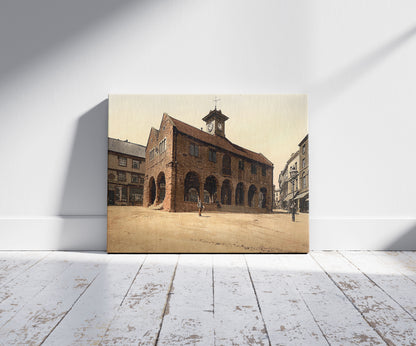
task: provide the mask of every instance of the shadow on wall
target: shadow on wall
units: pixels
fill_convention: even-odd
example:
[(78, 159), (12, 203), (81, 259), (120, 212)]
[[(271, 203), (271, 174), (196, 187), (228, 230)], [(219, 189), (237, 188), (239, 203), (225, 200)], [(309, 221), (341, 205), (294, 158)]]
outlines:
[(312, 111), (316, 113), (328, 103), (332, 101), (354, 84), (364, 75), (369, 73), (373, 69), (391, 55), (395, 53), (400, 47), (406, 43), (416, 35), (416, 26), (413, 26), (407, 30), (366, 55), (348, 64), (345, 68), (341, 69), (326, 79), (316, 84), (309, 86), (311, 104), (313, 107)]
[(416, 224), (415, 224), (405, 231), (403, 235), (395, 240), (390, 244), (383, 249), (385, 250), (396, 250), (411, 251), (416, 249)]
[(58, 242), (58, 249), (85, 250), (104, 250), (106, 238), (106, 207), (107, 193), (106, 178), (107, 174), (108, 126), (108, 98), (98, 104), (81, 116), (78, 122), (64, 186), (59, 209), (57, 214), (63, 219), (63, 224)]
[(20, 69), (28, 63), (33, 64), (33, 60), (40, 60), (53, 50), (60, 46), (64, 46), (71, 39), (83, 34), (98, 23), (106, 21), (109, 17), (113, 17), (127, 6), (135, 2), (131, 0), (124, 1), (102, 0), (91, 0), (86, 3), (80, 0), (62, 1), (49, 0), (23, 1), (12, 1), (2, 2), (2, 9), (0, 13), (0, 42), (2, 42), (2, 62), (0, 66), (0, 80)]

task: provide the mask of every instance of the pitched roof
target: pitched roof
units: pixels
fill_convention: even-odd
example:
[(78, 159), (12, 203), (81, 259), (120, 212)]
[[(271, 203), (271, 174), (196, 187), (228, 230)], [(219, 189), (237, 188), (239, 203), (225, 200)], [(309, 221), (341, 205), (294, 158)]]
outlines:
[(112, 138), (108, 138), (108, 150), (111, 151), (124, 154), (138, 157), (145, 158), (145, 154), (146, 148), (145, 146), (130, 142)]
[(264, 156), (263, 154), (254, 152), (234, 144), (226, 138), (220, 136), (214, 135), (209, 134), (197, 128), (187, 124), (170, 116), (168, 116), (171, 120), (178, 131), (182, 133), (204, 142), (224, 149), (235, 154), (264, 164), (269, 166), (273, 166), (273, 163)]

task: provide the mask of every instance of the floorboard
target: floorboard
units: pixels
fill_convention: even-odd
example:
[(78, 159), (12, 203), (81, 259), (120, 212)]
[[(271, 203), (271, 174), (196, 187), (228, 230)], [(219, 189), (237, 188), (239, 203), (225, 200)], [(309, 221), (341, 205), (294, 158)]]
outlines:
[(278, 255), (266, 255), (262, 256), (252, 255), (246, 255), (248, 265), (252, 279), (260, 305), (261, 310), (267, 329), (271, 344), (276, 345), (318, 345), (327, 344), (326, 340), (314, 319), (314, 318), (292, 281), (288, 272), (283, 267)]
[(108, 263), (104, 266), (101, 272), (59, 324), (44, 341), (44, 345), (89, 345), (98, 344), (104, 336), (106, 331), (117, 312), (119, 307), (128, 291), (144, 259), (144, 256), (130, 255), (107, 255), (109, 259)]
[(350, 300), (345, 296), (316, 262), (312, 259), (310, 255), (284, 255), (278, 257), (284, 265), (283, 269), (288, 272), (296, 287), (313, 316), (329, 344), (341, 345), (348, 344), (359, 344), (370, 345), (385, 344), (382, 339), (367, 322), (352, 304)]
[(158, 340), (158, 344), (163, 345), (214, 345), (214, 317), (213, 294), (213, 284), (212, 257), (208, 255), (181, 255), (179, 260), (168, 303), (164, 314), (162, 328)]
[(348, 259), (353, 264), (376, 285), (404, 310), (416, 321), (416, 295), (413, 293), (416, 292), (416, 283), (403, 274), (398, 270), (396, 265), (383, 260), (380, 256), (376, 256), (373, 252), (369, 252), (365, 251), (361, 252), (353, 251), (355, 252), (342, 252), (342, 255)]
[(0, 331), (0, 342), (10, 345), (25, 344), (36, 345), (42, 343), (47, 337), (58, 323), (64, 318), (66, 314), (76, 302), (79, 297), (85, 292), (102, 268), (102, 264), (106, 261), (106, 256), (100, 255), (73, 253), (64, 253), (60, 259), (65, 262), (69, 263), (69, 267), (60, 274), (52, 277), (52, 281), (47, 286), (34, 296), (6, 323)]
[(141, 268), (128, 293), (117, 311), (115, 318), (113, 319), (100, 343), (103, 344), (131, 345), (136, 344), (152, 345), (157, 341), (163, 320), (163, 316), (166, 312), (170, 292), (172, 288), (172, 282), (175, 276), (175, 272), (178, 260), (178, 255), (149, 255)]
[(214, 309), (215, 331), (215, 345), (269, 345), (270, 343), (265, 324), (260, 311), (256, 295), (251, 282), (247, 266), (243, 255), (214, 255)]
[(50, 252), (0, 252), (0, 287), (1, 287), (13, 280), (20, 275), (36, 264), (50, 254)]
[(376, 345), (416, 344), (416, 252), (348, 251), (322, 251), (304, 255), (112, 255), (89, 252), (0, 252), (0, 345), (128, 345), (132, 344), (149, 345), (345, 345), (351, 344)]
[(386, 343), (394, 345), (411, 344), (416, 343), (416, 324), (412, 317), (395, 301), (375, 283), (371, 280), (341, 254), (336, 252), (316, 252), (312, 255), (320, 264), (336, 284), (348, 298), (352, 304), (362, 315), (365, 319), (377, 332)]
[(65, 253), (59, 252), (51, 253), (51, 254), (42, 260), (38, 262), (28, 270), (23, 272), (12, 280), (5, 284), (0, 289), (0, 328), (3, 328), (5, 324), (13, 318), (15, 314), (19, 311), (39, 293), (66, 270), (67, 270), (71, 263), (67, 259)]
[(412, 252), (404, 252), (395, 251), (390, 252), (374, 251), (373, 254), (378, 258), (386, 265), (390, 266), (392, 273), (400, 273), (402, 274), (411, 280), (416, 283), (416, 253)]

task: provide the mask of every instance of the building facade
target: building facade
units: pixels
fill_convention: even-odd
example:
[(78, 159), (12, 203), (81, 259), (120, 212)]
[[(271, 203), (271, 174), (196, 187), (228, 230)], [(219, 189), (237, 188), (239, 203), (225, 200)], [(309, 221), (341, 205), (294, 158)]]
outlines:
[(291, 178), (290, 171), (293, 167), (297, 172), (299, 168), (299, 150), (291, 155), (284, 168), (279, 175), (279, 188), (280, 192), (279, 197), (278, 208), (283, 209), (288, 209), (290, 205), (292, 200), (294, 200), (298, 208), (298, 202), (296, 198), (299, 188), (299, 181), (298, 176)]
[(219, 110), (215, 109), (202, 119), (206, 124), (206, 131), (196, 128), (174, 118), (165, 113), (162, 118), (159, 129), (152, 128), (149, 135), (146, 152), (146, 169), (144, 189), (144, 206), (151, 206), (169, 211), (195, 211), (198, 198), (203, 199), (206, 210), (249, 212), (272, 212), (273, 176), (273, 164), (262, 154), (253, 152), (230, 142), (225, 135), (225, 123), (228, 118)]
[(145, 156), (146, 148), (141, 145), (108, 137), (108, 188), (107, 205), (143, 205), (144, 180), (145, 174)]
[(308, 135), (306, 135), (299, 144), (299, 188), (299, 193), (297, 197), (296, 197), (299, 201), (299, 208), (300, 212), (309, 212), (309, 154)]

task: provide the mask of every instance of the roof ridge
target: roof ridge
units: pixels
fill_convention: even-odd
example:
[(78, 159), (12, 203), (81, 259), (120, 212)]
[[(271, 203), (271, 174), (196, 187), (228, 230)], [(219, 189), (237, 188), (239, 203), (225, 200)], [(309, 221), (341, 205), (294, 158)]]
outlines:
[(121, 140), (117, 138), (108, 137), (108, 139), (116, 140), (123, 143), (131, 144), (143, 147), (144, 148), (146, 148), (146, 146), (137, 143), (124, 140)]
[(173, 120), (174, 122), (177, 121), (187, 126), (189, 126), (205, 134), (207, 134), (206, 132), (197, 127), (184, 122), (167, 114), (167, 116)]
[(223, 149), (243, 157), (269, 165), (273, 167), (273, 163), (262, 154), (245, 148), (231, 142), (228, 138), (220, 136), (214, 136), (192, 125), (186, 123), (167, 114), (167, 115), (179, 132), (181, 132), (196, 139), (206, 143)]

